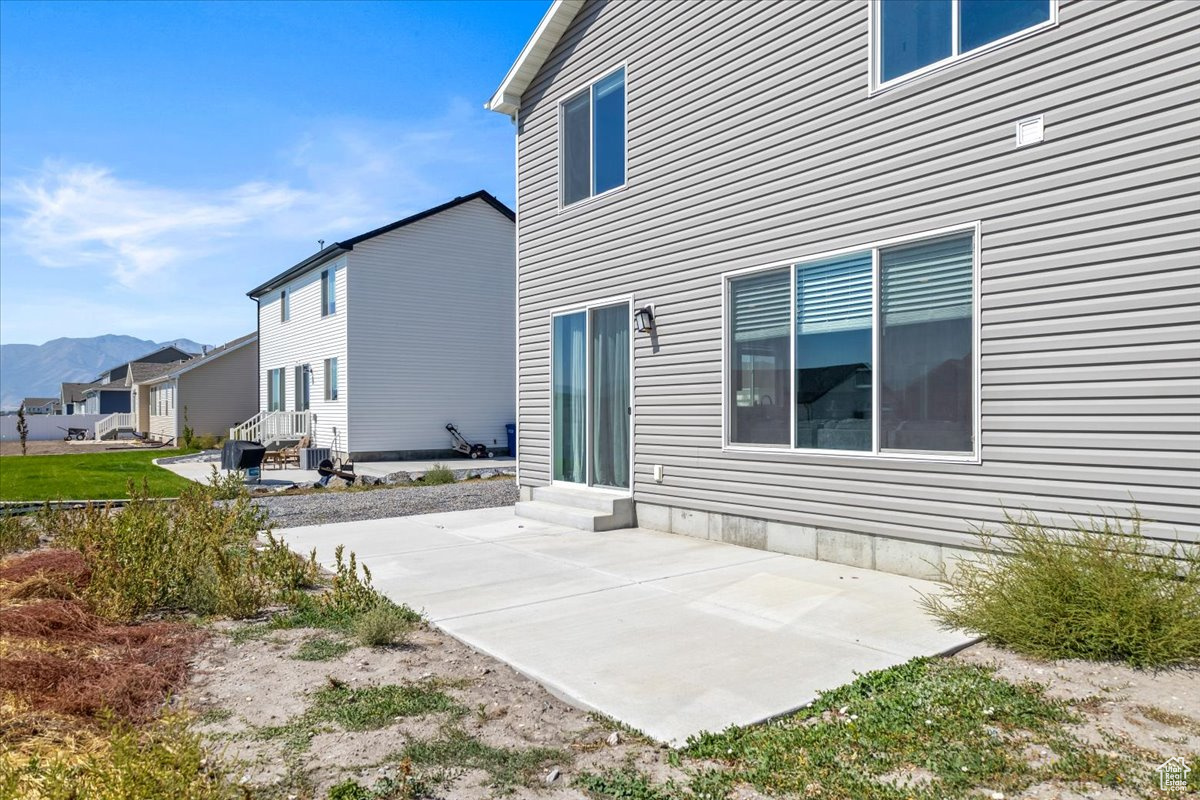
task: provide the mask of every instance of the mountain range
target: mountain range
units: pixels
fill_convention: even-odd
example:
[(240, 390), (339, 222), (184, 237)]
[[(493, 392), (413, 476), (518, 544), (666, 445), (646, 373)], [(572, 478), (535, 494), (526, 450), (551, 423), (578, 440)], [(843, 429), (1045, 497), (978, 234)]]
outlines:
[(100, 372), (144, 355), (166, 345), (174, 345), (186, 351), (198, 353), (203, 351), (203, 345), (187, 339), (156, 342), (125, 335), (108, 334), (89, 338), (57, 338), (41, 345), (23, 344), (0, 344), (0, 409), (16, 409), (24, 397), (58, 397), (62, 382), (83, 382), (95, 379)]

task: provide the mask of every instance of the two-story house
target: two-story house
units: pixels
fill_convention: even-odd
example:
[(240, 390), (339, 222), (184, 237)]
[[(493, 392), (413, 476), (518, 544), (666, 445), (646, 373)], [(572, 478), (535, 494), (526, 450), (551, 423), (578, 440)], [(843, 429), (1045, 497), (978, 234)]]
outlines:
[(1196, 175), (1200, 168), (1198, 3), (1057, 0), (865, 0), (653, 3), (556, 0), (487, 106), (515, 119), (517, 156), (519, 461), (521, 513), (609, 526), (635, 520), (646, 527), (907, 574), (927, 575), (949, 555), (973, 545), (972, 526), (1003, 523), (1005, 509), (1034, 511), (1046, 521), (1140, 509), (1151, 537), (1200, 540), (1200, 311)]
[(503, 453), (507, 424), (514, 422), (514, 307), (515, 301), (514, 212), (490, 194), (481, 190), (322, 249), (247, 293), (258, 304), (259, 414), (231, 431), (231, 437), (271, 443), (310, 435), (314, 443), (359, 461), (442, 456), (450, 451), (446, 423), (454, 423), (465, 435)]

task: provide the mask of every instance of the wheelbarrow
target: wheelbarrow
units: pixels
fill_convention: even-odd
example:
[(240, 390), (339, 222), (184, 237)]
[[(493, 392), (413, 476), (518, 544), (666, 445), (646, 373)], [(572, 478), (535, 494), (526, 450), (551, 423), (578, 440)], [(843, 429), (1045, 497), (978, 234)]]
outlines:
[(88, 428), (84, 427), (70, 427), (56, 426), (61, 430), (65, 431), (64, 441), (75, 440), (81, 441), (87, 438)]

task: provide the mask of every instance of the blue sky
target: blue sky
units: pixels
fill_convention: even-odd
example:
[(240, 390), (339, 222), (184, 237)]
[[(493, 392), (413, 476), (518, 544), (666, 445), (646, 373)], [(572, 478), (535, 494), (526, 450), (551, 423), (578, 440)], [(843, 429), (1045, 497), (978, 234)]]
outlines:
[(507, 118), (482, 108), (544, 13), (550, 0), (322, 2), (5, 2), (0, 13), (0, 342), (40, 343), (55, 337), (124, 333), (157, 340), (185, 337), (214, 345), (255, 328), (254, 306), (244, 292), (317, 250), (317, 240), (337, 241), (482, 187), (513, 204), (513, 127)]

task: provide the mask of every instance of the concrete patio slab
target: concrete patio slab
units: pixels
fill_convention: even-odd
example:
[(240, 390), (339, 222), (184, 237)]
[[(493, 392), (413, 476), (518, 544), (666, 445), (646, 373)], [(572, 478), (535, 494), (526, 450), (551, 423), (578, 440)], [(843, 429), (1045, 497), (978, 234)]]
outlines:
[(303, 553), (313, 546), (326, 564), (340, 542), (371, 568), (377, 587), (394, 600), (422, 609), (435, 624), (474, 647), (510, 663), (568, 701), (603, 712), (674, 745), (699, 732), (759, 721), (802, 706), (820, 690), (843, 685), (858, 673), (961, 647), (971, 641), (965, 634), (942, 631), (917, 607), (918, 593), (936, 590), (931, 582), (641, 529), (591, 533), (516, 518), (511, 507), (286, 529), (288, 543)]

